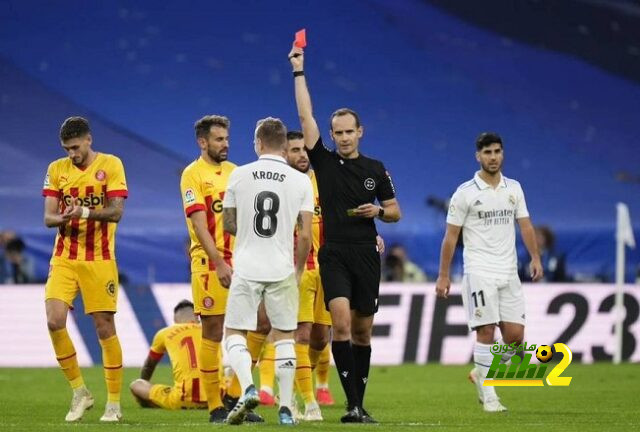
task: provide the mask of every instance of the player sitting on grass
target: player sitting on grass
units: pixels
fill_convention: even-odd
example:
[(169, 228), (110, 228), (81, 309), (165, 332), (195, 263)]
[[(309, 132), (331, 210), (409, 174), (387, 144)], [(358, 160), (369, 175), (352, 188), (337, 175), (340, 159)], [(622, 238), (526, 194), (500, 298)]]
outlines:
[[(143, 407), (158, 407), (171, 410), (182, 409), (207, 408), (207, 398), (201, 382), (197, 353), (201, 346), (202, 334), (201, 326), (194, 312), (194, 304), (187, 300), (181, 300), (174, 309), (174, 324), (158, 331), (154, 337), (149, 354), (141, 370), (140, 377), (130, 384), (130, 389), (134, 396)], [(152, 384), (150, 380), (158, 363), (166, 352), (168, 352), (173, 372), (174, 385)]]

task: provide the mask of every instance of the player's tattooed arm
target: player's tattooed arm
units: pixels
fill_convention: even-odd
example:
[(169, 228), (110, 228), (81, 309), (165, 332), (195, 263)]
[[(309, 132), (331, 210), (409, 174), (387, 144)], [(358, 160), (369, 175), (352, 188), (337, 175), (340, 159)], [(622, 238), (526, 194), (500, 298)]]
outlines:
[(145, 361), (140, 373), (140, 378), (146, 380), (146, 381), (150, 381), (152, 376), (159, 361), (149, 356)]
[(124, 201), (126, 200), (122, 197), (115, 197), (111, 198), (108, 198), (107, 204), (108, 205), (101, 209), (91, 209), (89, 214), (88, 219), (96, 220), (106, 222), (119, 222), (122, 216), (124, 208)]
[(306, 260), (311, 248), (312, 240), (312, 221), (313, 213), (306, 211), (300, 211), (297, 220), (297, 235), (295, 252), (296, 272), (296, 277), (298, 284), (299, 284), (302, 273), (306, 265)]
[(224, 231), (229, 233), (236, 236), (237, 228), (236, 208), (223, 208), (223, 223)]

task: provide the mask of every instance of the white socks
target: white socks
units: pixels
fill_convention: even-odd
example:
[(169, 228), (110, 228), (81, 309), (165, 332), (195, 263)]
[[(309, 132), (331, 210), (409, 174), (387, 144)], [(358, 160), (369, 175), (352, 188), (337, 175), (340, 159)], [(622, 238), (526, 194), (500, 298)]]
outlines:
[(486, 387), (482, 386), (493, 361), (493, 355), (490, 350), (490, 349), (493, 344), (483, 344), (475, 341), (473, 356), (475, 365), (478, 371), (477, 376), (478, 383), (477, 384), (479, 389), (482, 389), (484, 402), (497, 399), (495, 388), (490, 386)]
[[(502, 358), (501, 363), (506, 364), (508, 364), (511, 358), (516, 352), (515, 350), (510, 350), (502, 354)], [(502, 346), (503, 345), (508, 345), (504, 342), (503, 338), (500, 338), (496, 343)]]
[(284, 407), (291, 408), (292, 404), (293, 390), (296, 367), (296, 362), (295, 343), (293, 339), (287, 339), (274, 342), (275, 350), (275, 361), (276, 375), (279, 385), (280, 407)]
[(251, 371), (252, 363), (252, 359), (247, 347), (246, 339), (243, 335), (234, 334), (225, 338), (225, 347), (229, 362), (231, 367), (237, 376), (242, 390), (242, 395), (253, 382)]

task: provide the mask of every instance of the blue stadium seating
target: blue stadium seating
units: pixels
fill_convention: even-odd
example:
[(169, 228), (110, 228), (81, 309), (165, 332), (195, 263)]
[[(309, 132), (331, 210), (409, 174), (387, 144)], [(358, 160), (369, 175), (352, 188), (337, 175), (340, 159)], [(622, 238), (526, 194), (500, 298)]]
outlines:
[[(505, 139), (505, 174), (522, 182), (534, 221), (551, 225), (556, 230), (558, 247), (567, 252), (568, 272), (594, 275), (610, 280), (613, 275), (615, 202), (628, 202), (640, 241), (640, 183), (618, 181), (623, 172), (630, 178), (639, 177), (640, 153), (636, 148), (639, 135), (640, 84), (611, 74), (571, 56), (529, 46), (466, 23), (420, 1), (233, 2), (229, 1), (160, 4), (146, 0), (128, 8), (107, 2), (67, 2), (63, 5), (30, 1), (9, 1), (3, 9), (0, 30), (0, 196), (3, 200), (0, 228), (11, 227), (26, 235), (30, 249), (38, 258), (43, 273), (54, 234), (42, 226), (41, 182), (48, 162), (63, 155), (57, 141), (58, 126), (67, 115), (82, 114), (92, 119), (96, 149), (118, 154), (125, 163), (132, 193), (119, 232), (118, 253), (121, 269), (134, 280), (182, 281), (188, 276), (184, 247), (185, 231), (178, 193), (179, 171), (198, 154), (192, 131), (192, 122), (205, 113), (224, 113), (232, 119), (232, 160), (243, 164), (254, 158), (251, 140), (256, 119), (269, 115), (281, 116), (293, 129), (297, 126), (287, 54), (295, 29), (306, 26), (309, 40), (307, 70), (317, 117), (324, 131), (329, 114), (338, 107), (349, 106), (360, 112), (365, 128), (362, 152), (384, 160), (395, 181), (405, 218), (400, 224), (379, 226), (389, 242), (405, 242), (411, 255), (433, 277), (444, 224), (442, 213), (424, 204), (426, 196), (446, 197), (476, 170), (473, 140), (483, 130), (497, 130)], [(639, 251), (628, 254), (629, 279), (640, 261)]]

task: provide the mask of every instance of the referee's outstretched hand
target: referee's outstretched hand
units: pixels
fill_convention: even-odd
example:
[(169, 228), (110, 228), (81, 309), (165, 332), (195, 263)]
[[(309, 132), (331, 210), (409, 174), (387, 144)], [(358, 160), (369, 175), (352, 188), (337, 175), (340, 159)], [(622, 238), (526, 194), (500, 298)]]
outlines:
[(443, 277), (439, 276), (437, 279), (436, 284), (436, 291), (437, 297), (444, 298), (448, 298), (448, 294), (450, 289), (451, 282), (449, 277)]
[(294, 71), (303, 71), (304, 65), (304, 50), (301, 48), (295, 46), (294, 44), (288, 56), (289, 60), (291, 63)]

